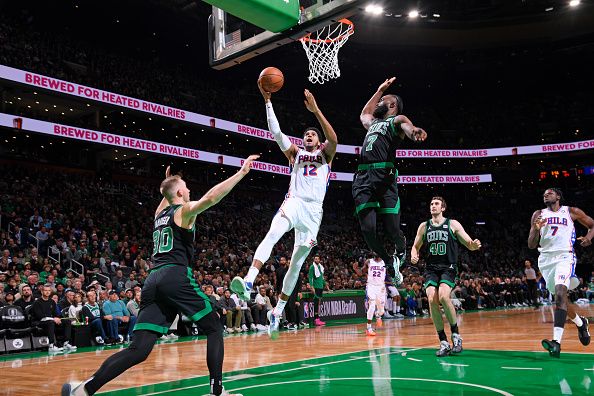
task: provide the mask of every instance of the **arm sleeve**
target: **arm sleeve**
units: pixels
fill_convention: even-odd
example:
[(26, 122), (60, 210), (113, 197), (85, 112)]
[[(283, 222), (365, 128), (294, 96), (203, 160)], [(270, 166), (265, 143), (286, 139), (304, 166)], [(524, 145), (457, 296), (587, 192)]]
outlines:
[(275, 140), (283, 152), (289, 150), (292, 144), (288, 137), (281, 131), (279, 123), (275, 115), (271, 102), (267, 102), (266, 107), (268, 126), (270, 131), (273, 135)]

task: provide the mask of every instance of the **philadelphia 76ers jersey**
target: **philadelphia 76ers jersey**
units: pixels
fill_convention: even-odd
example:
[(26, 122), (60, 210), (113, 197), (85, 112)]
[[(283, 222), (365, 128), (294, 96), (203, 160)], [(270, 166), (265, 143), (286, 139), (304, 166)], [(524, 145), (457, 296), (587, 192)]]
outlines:
[(573, 246), (576, 240), (576, 236), (574, 223), (571, 217), (569, 207), (565, 206), (561, 206), (559, 210), (555, 212), (546, 208), (541, 210), (541, 216), (547, 220), (546, 225), (540, 229), (540, 243), (538, 249), (540, 253), (574, 253)]
[(375, 261), (374, 259), (370, 259), (368, 263), (367, 285), (370, 286), (384, 287), (385, 283), (386, 270), (384, 261), (380, 259), (379, 261)]
[(323, 149), (323, 144), (317, 149), (311, 152), (309, 152), (303, 149), (299, 149), (296, 155), (294, 164), (292, 164), (290, 185), (287, 198), (296, 197), (308, 201), (323, 203), (330, 175), (330, 165), (326, 162), (326, 158)]

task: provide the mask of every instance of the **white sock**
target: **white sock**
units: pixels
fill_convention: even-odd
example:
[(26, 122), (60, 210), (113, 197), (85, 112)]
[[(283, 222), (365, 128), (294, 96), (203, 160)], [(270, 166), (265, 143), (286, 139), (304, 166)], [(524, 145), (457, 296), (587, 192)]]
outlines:
[(553, 336), (553, 340), (558, 341), (556, 342), (561, 343), (562, 338), (564, 330), (564, 328), (558, 327), (554, 327)]
[(245, 282), (253, 284), (255, 280), (255, 279), (259, 273), (259, 270), (255, 267), (252, 265), (249, 269), (248, 273), (244, 279)]
[(372, 324), (371, 323), (367, 323), (367, 329), (370, 330), (372, 329)]
[(283, 300), (279, 298), (276, 306), (273, 311), (273, 314), (276, 316), (280, 317), (282, 314), (286, 305), (287, 301)]
[(399, 305), (395, 303), (394, 305), (395, 307), (395, 311), (396, 313), (400, 313), (400, 305)]
[(569, 320), (571, 320), (575, 323), (577, 327), (581, 327), (583, 324), (583, 322), (580, 316), (576, 314), (576, 317), (572, 319)]

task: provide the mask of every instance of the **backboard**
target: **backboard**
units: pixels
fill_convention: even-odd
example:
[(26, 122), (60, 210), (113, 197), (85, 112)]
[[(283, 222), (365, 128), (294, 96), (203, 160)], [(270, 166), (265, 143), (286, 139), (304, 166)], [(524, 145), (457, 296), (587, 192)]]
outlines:
[(213, 6), (211, 15), (209, 19), (209, 32), (210, 66), (219, 70), (231, 67), (259, 55), (284, 45), (298, 40), (305, 35), (344, 18), (348, 18), (356, 13), (364, 0), (300, 0), (301, 11), (300, 20), (295, 26), (279, 33), (275, 33), (261, 29), (220, 9)]

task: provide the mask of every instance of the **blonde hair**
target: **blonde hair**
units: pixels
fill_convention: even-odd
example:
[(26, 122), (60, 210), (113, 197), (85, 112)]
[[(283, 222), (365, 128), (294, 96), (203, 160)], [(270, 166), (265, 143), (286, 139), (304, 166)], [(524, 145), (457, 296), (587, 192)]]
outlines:
[(177, 191), (177, 186), (181, 180), (181, 176), (177, 175), (173, 175), (168, 177), (163, 180), (160, 186), (160, 191), (163, 196), (169, 201), (174, 197)]

